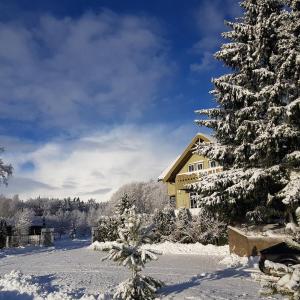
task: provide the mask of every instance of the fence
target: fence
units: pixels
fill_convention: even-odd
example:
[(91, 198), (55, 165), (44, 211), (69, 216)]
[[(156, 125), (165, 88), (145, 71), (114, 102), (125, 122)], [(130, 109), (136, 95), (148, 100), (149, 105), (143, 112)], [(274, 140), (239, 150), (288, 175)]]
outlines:
[(6, 239), (6, 246), (7, 248), (14, 247), (30, 245), (40, 245), (41, 237), (41, 235), (16, 235), (12, 236), (7, 236)]
[(52, 246), (54, 242), (54, 232), (53, 228), (43, 228), (40, 235), (15, 235), (7, 236), (6, 239), (6, 246), (7, 248), (14, 247), (31, 245), (38, 246), (36, 245), (48, 246)]

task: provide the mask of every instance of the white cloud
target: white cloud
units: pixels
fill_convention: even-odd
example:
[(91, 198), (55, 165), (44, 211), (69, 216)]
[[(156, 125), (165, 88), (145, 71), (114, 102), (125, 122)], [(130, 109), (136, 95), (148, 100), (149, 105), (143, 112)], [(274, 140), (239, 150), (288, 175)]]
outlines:
[(216, 65), (216, 62), (213, 57), (212, 53), (208, 52), (204, 52), (203, 56), (200, 63), (194, 63), (190, 65), (190, 70), (194, 72), (200, 72), (210, 70)]
[(225, 20), (231, 20), (241, 15), (241, 10), (238, 1), (232, 0), (204, 0), (199, 8), (195, 13), (195, 19), (199, 34), (202, 37), (192, 46), (191, 52), (200, 55), (200, 62), (194, 63), (190, 65), (190, 70), (199, 72), (208, 70), (212, 68), (216, 65), (216, 61), (213, 60), (213, 54), (222, 43), (221, 33), (230, 29), (224, 25)]
[[(18, 148), (5, 152), (4, 160), (11, 162), (15, 169), (14, 176), (7, 187), (1, 186), (0, 192), (7, 195), (19, 193), (22, 199), (26, 199), (30, 197), (44, 196), (55, 197), (79, 196), (83, 199), (95, 198), (100, 201), (107, 200), (114, 191), (127, 182), (156, 179), (167, 165), (180, 153), (192, 138), (196, 128), (192, 124), (174, 129), (166, 126), (121, 126), (108, 129), (99, 130), (93, 133), (74, 140), (64, 141), (54, 141), (32, 147)], [(35, 166), (34, 171), (23, 170), (20, 166), (29, 161)]]
[(155, 21), (140, 17), (115, 14), (109, 11), (104, 11), (97, 15), (88, 13), (77, 19), (66, 18), (58, 19), (49, 15), (41, 16), (39, 23), (32, 27), (24, 24), (8, 23), (0, 23), (0, 97), (1, 105), (0, 110), (1, 118), (12, 120), (32, 122), (46, 128), (58, 127), (67, 130), (76, 130), (88, 127), (99, 121), (139, 118), (150, 103), (154, 103), (160, 91), (161, 84), (167, 80), (172, 68), (166, 56), (165, 43), (159, 32)]

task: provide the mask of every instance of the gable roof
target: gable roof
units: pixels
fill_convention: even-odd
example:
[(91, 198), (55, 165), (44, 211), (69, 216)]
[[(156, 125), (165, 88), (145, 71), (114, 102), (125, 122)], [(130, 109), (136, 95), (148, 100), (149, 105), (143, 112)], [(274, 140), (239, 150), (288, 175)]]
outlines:
[(162, 172), (158, 178), (158, 181), (168, 182), (170, 181), (175, 183), (175, 179), (176, 175), (192, 155), (193, 155), (192, 150), (196, 143), (199, 139), (204, 142), (212, 142), (212, 139), (201, 133), (198, 133), (192, 140), (191, 142), (186, 148), (181, 155), (180, 155)]

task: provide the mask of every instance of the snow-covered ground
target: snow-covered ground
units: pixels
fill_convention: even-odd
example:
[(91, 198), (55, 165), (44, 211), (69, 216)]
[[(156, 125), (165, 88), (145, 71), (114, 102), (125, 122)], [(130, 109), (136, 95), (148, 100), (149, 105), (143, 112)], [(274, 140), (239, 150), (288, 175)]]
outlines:
[[(46, 248), (35, 247), (4, 251), (0, 252), (0, 300), (27, 299), (108, 299), (111, 289), (128, 276), (128, 272), (124, 267), (118, 266), (110, 261), (101, 261), (101, 257), (107, 256), (107, 252), (88, 250), (89, 241), (64, 241), (57, 243), (56, 247)], [(218, 254), (211, 249), (211, 255), (191, 254), (170, 254), (172, 246), (177, 251), (182, 246), (169, 244), (169, 252), (159, 257), (159, 260), (148, 264), (145, 272), (165, 282), (167, 286), (160, 291), (159, 297), (165, 299), (260, 299), (258, 293), (259, 285), (251, 279), (251, 273), (248, 265), (228, 268), (218, 262), (222, 259), (227, 258), (226, 264), (231, 261), (237, 262), (235, 258), (229, 258), (226, 252), (222, 251)], [(158, 251), (166, 249), (166, 245), (157, 246)], [(21, 272), (11, 272), (17, 269)], [(18, 290), (20, 294), (13, 290)]]

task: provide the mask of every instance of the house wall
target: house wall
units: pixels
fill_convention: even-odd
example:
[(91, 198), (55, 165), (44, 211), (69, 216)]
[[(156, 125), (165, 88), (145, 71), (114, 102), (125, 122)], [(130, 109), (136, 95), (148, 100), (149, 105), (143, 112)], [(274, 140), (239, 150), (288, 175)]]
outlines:
[(178, 189), (176, 192), (176, 209), (181, 208), (190, 208), (190, 206), (189, 193), (188, 193), (183, 190)]
[(189, 159), (187, 162), (181, 169), (178, 173), (179, 174), (188, 172), (188, 165), (195, 163), (199, 161), (203, 161), (204, 165), (204, 169), (208, 168), (209, 166), (209, 159), (203, 156), (201, 156), (197, 154), (193, 154)]
[(168, 182), (167, 185), (167, 190), (168, 196), (173, 197), (171, 196), (176, 196), (176, 194), (175, 183), (172, 183)]
[[(184, 190), (180, 190), (182, 183), (180, 184), (181, 183), (175, 181), (176, 201), (176, 208), (190, 208), (190, 202), (189, 193)], [(186, 163), (177, 174), (178, 175), (189, 172), (188, 171), (188, 166), (193, 163), (195, 163), (199, 161), (203, 161), (203, 169), (205, 169), (209, 168), (209, 159), (206, 157), (197, 154), (193, 154)], [(185, 182), (188, 183), (192, 183), (196, 181), (188, 181), (190, 182)]]
[[(203, 170), (206, 170), (210, 168), (209, 161), (210, 161), (207, 157), (200, 155), (196, 154), (192, 154), (192, 149), (199, 139), (206, 142), (209, 142), (209, 139), (200, 134), (193, 138), (193, 139), (189, 146), (185, 150), (179, 158), (179, 159), (174, 166), (173, 169), (169, 170), (169, 174), (164, 176), (166, 178), (162, 180), (167, 184), (167, 189), (170, 200), (176, 198), (176, 208), (190, 208), (190, 199), (189, 192), (185, 192), (185, 185), (196, 182), (199, 178), (199, 173), (194, 172), (189, 172), (188, 168), (190, 164), (198, 162), (203, 162)], [(209, 173), (218, 172), (217, 168), (213, 168)], [(183, 166), (183, 164), (186, 160), (186, 162)]]

